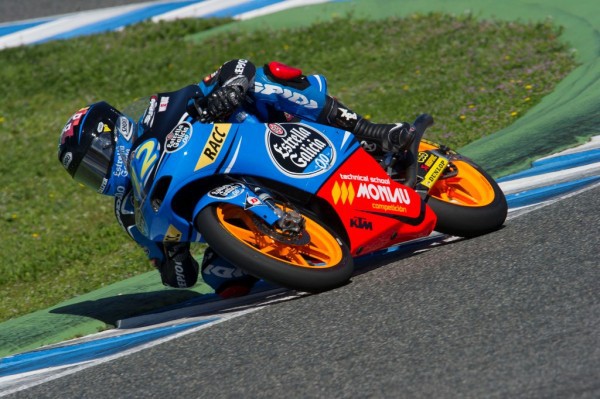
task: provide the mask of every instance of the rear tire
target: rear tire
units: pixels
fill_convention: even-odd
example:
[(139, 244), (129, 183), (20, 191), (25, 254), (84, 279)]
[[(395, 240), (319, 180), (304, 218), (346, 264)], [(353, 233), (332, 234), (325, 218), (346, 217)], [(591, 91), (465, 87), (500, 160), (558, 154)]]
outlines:
[(240, 207), (224, 203), (218, 203), (207, 206), (196, 216), (195, 225), (210, 247), (230, 262), (248, 273), (284, 287), (309, 292), (319, 292), (335, 288), (347, 283), (354, 270), (353, 260), (348, 247), (339, 236), (317, 220), (312, 219), (302, 212), (307, 224), (302, 234), (308, 234), (310, 241), (306, 244), (295, 245), (276, 239), (279, 233), (274, 231), (270, 234), (266, 225), (257, 226), (258, 222), (251, 212)]

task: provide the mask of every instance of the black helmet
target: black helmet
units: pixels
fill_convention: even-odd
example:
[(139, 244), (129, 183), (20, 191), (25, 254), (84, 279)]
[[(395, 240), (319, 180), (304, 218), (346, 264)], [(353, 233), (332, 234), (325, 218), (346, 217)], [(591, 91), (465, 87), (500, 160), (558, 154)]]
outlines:
[(116, 130), (119, 119), (123, 114), (105, 102), (98, 102), (76, 112), (68, 121), (62, 131), (58, 147), (58, 157), (63, 166), (74, 179), (102, 194), (105, 190), (114, 159), (117, 136)]

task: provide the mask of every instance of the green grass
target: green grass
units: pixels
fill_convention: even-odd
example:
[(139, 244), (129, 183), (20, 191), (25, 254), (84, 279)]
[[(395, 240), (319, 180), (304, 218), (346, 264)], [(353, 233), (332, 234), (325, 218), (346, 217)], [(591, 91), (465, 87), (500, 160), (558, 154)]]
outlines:
[(222, 34), (199, 44), (183, 40), (185, 36), (227, 22), (223, 20), (191, 20), (157, 24), (144, 23), (115, 33), (0, 51), (0, 81), (3, 85), (0, 100), (0, 226), (2, 232), (0, 264), (1, 321), (34, 311), (151, 269), (142, 252), (126, 236), (114, 219), (111, 199), (97, 195), (72, 181), (57, 161), (56, 146), (61, 127), (75, 110), (94, 101), (105, 100), (120, 108), (136, 98), (158, 91), (169, 91), (197, 81), (230, 58), (248, 58), (259, 64), (276, 60), (300, 67), (307, 73), (322, 73), (328, 78), (330, 92), (356, 111), (378, 122), (409, 120), (424, 111), (433, 114), (437, 122), (427, 137), (458, 147), (507, 126), (548, 93), (575, 65), (571, 52), (558, 38), (560, 30), (548, 23), (523, 24), (475, 20), (469, 16), (457, 17), (432, 14), (373, 22), (356, 20), (348, 17), (294, 31), (257, 32), (241, 35)]

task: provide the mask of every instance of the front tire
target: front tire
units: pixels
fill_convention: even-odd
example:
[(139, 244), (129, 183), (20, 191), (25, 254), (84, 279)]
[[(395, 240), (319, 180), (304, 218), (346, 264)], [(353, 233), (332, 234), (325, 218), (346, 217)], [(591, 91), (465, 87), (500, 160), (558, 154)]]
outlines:
[[(248, 273), (284, 287), (309, 292), (319, 292), (335, 288), (347, 283), (354, 270), (353, 261), (348, 247), (339, 236), (316, 220), (302, 214), (306, 222), (305, 228), (301, 234), (306, 234), (303, 240), (299, 240), (296, 246), (292, 239), (287, 242), (279, 238), (281, 234), (258, 221), (251, 212), (234, 205), (222, 203), (208, 205), (196, 217), (195, 226), (212, 249), (233, 264), (241, 268)], [(304, 244), (308, 235), (310, 241)]]
[(500, 229), (507, 217), (508, 206), (504, 194), (494, 179), (473, 162), (465, 158), (460, 157), (450, 160), (457, 172), (455, 176), (439, 179), (429, 192), (428, 205), (433, 209), (438, 218), (435, 230), (445, 234), (464, 237), (473, 237), (485, 234)]

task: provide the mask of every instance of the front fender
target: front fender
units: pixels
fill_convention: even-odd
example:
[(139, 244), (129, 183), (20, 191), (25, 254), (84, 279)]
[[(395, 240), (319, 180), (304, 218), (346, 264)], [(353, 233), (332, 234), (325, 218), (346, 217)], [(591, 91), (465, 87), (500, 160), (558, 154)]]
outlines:
[(193, 215), (195, 220), (198, 214), (206, 207), (214, 203), (227, 203), (238, 206), (253, 213), (258, 217), (265, 221), (269, 225), (274, 224), (280, 217), (273, 208), (264, 202), (248, 187), (242, 183), (229, 183), (214, 188), (201, 197), (194, 209)]

